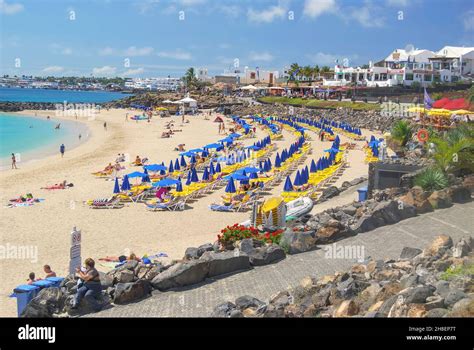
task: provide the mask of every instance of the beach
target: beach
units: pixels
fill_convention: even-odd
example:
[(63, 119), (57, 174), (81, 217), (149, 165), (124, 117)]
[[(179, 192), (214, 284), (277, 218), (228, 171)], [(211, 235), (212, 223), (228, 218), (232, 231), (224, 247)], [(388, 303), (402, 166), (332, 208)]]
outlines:
[[(182, 259), (185, 248), (215, 241), (218, 233), (226, 225), (243, 222), (249, 218), (249, 212), (225, 213), (212, 211), (207, 207), (212, 203), (219, 203), (225, 190), (221, 188), (193, 203), (184, 211), (167, 211), (153, 212), (147, 211), (143, 203), (127, 203), (125, 208), (113, 210), (92, 210), (82, 202), (91, 199), (111, 197), (115, 182), (96, 178), (91, 173), (101, 170), (115, 159), (119, 153), (127, 153), (132, 161), (137, 155), (150, 158), (151, 163), (162, 163), (167, 165), (180, 154), (173, 149), (179, 144), (184, 143), (187, 149), (198, 148), (222, 138), (218, 133), (218, 124), (213, 122), (215, 114), (206, 120), (204, 114), (185, 117), (191, 122), (181, 125), (181, 117), (162, 118), (154, 116), (150, 123), (143, 121), (124, 120), (127, 112), (131, 116), (138, 112), (121, 109), (101, 110), (94, 120), (78, 119), (91, 131), (88, 140), (77, 147), (66, 151), (63, 159), (59, 154), (18, 165), (18, 170), (0, 171), (0, 199), (1, 203), (0, 228), (0, 246), (36, 246), (38, 253), (37, 259), (0, 259), (0, 316), (16, 316), (16, 299), (7, 297), (16, 285), (25, 283), (30, 272), (35, 272), (38, 277), (43, 277), (42, 265), (49, 264), (59, 276), (67, 275), (69, 262), (70, 234), (73, 226), (82, 231), (82, 259), (89, 257), (96, 259), (107, 256), (116, 256), (132, 252), (139, 256), (166, 253), (170, 259)], [(359, 148), (348, 153), (349, 167), (334, 185), (339, 186), (345, 181), (367, 174), (367, 166), (364, 162), (364, 152)], [(45, 200), (30, 207), (4, 208), (9, 200), (28, 193)], [(312, 154), (306, 159), (306, 164), (320, 157), (331, 142), (320, 142), (315, 133), (307, 131), (312, 140)], [(293, 133), (283, 130), (284, 140), (275, 142), (280, 151), (296, 140)], [(73, 187), (63, 190), (44, 190), (39, 188), (64, 181), (74, 183)], [(174, 129), (180, 129), (170, 138), (160, 138), (161, 134), (165, 129), (164, 124), (174, 119)], [(257, 128), (257, 138), (242, 140), (245, 145), (251, 145), (268, 134)], [(131, 167), (127, 161), (125, 173), (141, 171), (142, 167)], [(272, 194), (282, 193), (283, 183), (272, 190)], [(110, 265), (98, 265), (99, 270), (110, 270)], [(51, 115), (51, 111), (35, 112), (40, 116)], [(341, 142), (352, 141), (341, 135)], [(226, 118), (228, 131), (232, 119)], [(35, 111), (25, 111), (21, 113), (34, 115)], [(362, 130), (365, 136), (372, 135), (368, 131)], [(107, 131), (102, 125), (107, 122)], [(355, 142), (360, 147), (363, 141)], [(65, 117), (71, 121), (75, 117)]]

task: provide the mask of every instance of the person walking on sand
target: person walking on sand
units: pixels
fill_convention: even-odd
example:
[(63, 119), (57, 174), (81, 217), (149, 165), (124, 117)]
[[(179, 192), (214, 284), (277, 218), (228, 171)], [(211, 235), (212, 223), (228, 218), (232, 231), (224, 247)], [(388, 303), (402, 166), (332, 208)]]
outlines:
[(80, 134), (78, 135), (79, 141), (80, 141), (82, 137), (82, 135)]
[(63, 157), (65, 152), (65, 145), (63, 144), (61, 144), (60, 149), (61, 157)]
[(129, 113), (126, 113), (125, 120), (127, 123), (128, 121), (128, 117)]
[(14, 153), (12, 153), (12, 158), (11, 156), (12, 162), (12, 169), (17, 169), (16, 162), (16, 157)]
[(103, 125), (104, 126), (104, 130), (107, 131), (107, 124), (105, 121)]

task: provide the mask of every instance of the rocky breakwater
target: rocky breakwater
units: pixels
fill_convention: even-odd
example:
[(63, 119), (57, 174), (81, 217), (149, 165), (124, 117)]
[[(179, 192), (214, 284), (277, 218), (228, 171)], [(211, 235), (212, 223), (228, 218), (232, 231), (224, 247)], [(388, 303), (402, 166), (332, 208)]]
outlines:
[(316, 278), (309, 276), (304, 278), (296, 288), (280, 292), (273, 296), (266, 302), (248, 295), (217, 305), (212, 313), (211, 317), (474, 317), (474, 241), (472, 237), (466, 237), (455, 243), (448, 235), (440, 235), (423, 250), (411, 247), (404, 247), (398, 260), (377, 260), (369, 259), (361, 263), (353, 265), (350, 270)]
[[(106, 273), (101, 273), (102, 293), (96, 298), (102, 309), (138, 301), (151, 295), (154, 290), (161, 291), (176, 290), (180, 288), (195, 285), (214, 278), (250, 269), (254, 267), (273, 263), (285, 258), (285, 252), (280, 246), (273, 244), (265, 244), (260, 241), (250, 238), (239, 241), (232, 249), (225, 249), (218, 244), (205, 244), (196, 248), (192, 247), (188, 248), (183, 259), (166, 264), (156, 263), (147, 265), (137, 261), (130, 261)], [(65, 278), (59, 288), (48, 288), (41, 290), (23, 311), (21, 317), (65, 317), (88, 314), (94, 311), (86, 298), (82, 300), (78, 309), (71, 309), (73, 298), (77, 291), (78, 278), (72, 275)]]
[(25, 110), (56, 110), (56, 103), (42, 102), (0, 102), (0, 111), (7, 112), (17, 112)]
[[(370, 231), (381, 226), (390, 225), (417, 215), (452, 206), (455, 203), (463, 203), (471, 201), (471, 194), (474, 189), (474, 178), (472, 175), (462, 179), (458, 179), (455, 184), (443, 190), (428, 192), (417, 186), (410, 188), (393, 188), (374, 192), (372, 199), (362, 202), (355, 201), (349, 204), (328, 209), (315, 215), (307, 215), (290, 223), (282, 236), (280, 243), (287, 253), (293, 254), (313, 250), (319, 245), (332, 243), (347, 237)], [(334, 188), (331, 193), (339, 190), (338, 188)]]

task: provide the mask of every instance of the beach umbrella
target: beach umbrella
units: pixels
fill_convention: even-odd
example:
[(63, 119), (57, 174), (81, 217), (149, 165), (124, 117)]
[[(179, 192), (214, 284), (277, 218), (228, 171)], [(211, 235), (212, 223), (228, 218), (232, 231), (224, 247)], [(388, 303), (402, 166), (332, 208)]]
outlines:
[(187, 164), (183, 155), (181, 155), (180, 165), (183, 167), (186, 167), (187, 165)]
[(165, 170), (167, 169), (164, 165), (156, 164), (149, 164), (151, 165), (146, 165), (143, 167), (145, 171), (146, 170), (154, 172)]
[(180, 181), (173, 179), (167, 178), (165, 178), (161, 180), (152, 184), (153, 187), (166, 187), (174, 185), (176, 185), (181, 182)]
[(131, 187), (129, 181), (128, 175), (125, 175), (123, 179), (122, 185), (121, 188), (122, 191), (126, 191), (131, 189)]
[(113, 193), (116, 194), (116, 193), (120, 193), (120, 190), (118, 178), (116, 176), (115, 180), (114, 189)]
[(145, 174), (142, 178), (142, 182), (151, 182), (150, 178), (148, 174), (148, 171), (145, 167), (144, 174)]
[(228, 137), (233, 138), (238, 138), (242, 136), (242, 135), (237, 133), (233, 133), (229, 135), (228, 136)]
[(182, 181), (181, 183), (180, 178), (176, 186), (176, 192), (182, 192), (183, 190), (182, 185)]
[(196, 158), (194, 154), (191, 156), (190, 163), (192, 164), (196, 163)]
[(251, 172), (249, 176), (250, 179), (257, 179), (258, 177), (258, 173), (254, 172)]
[(202, 177), (202, 180), (205, 181), (209, 180), (209, 174), (208, 167), (205, 167)]
[(196, 169), (194, 167), (191, 171), (191, 182), (199, 182), (199, 181)]
[(175, 162), (174, 167), (175, 171), (179, 171), (180, 170), (180, 166), (178, 158), (175, 160)]
[(169, 173), (173, 173), (174, 171), (173, 161), (171, 159), (170, 164), (168, 168)]
[(232, 175), (229, 179), (226, 187), (225, 190), (226, 193), (235, 193), (236, 191), (235, 185), (234, 182)]
[(311, 162), (310, 168), (310, 172), (313, 173), (317, 172), (317, 167), (315, 162), (314, 159)]
[(193, 153), (197, 153), (205, 151), (201, 148), (195, 148), (197, 149), (192, 149), (187, 152)]
[(214, 162), (210, 162), (209, 173), (212, 175), (216, 173), (213, 163)]
[(218, 149), (222, 148), (222, 145), (218, 143), (212, 143), (210, 144), (209, 144), (205, 146), (204, 147), (208, 149)]
[(220, 163), (218, 162), (215, 169), (215, 172), (218, 173), (222, 172)]
[(146, 175), (146, 173), (135, 171), (137, 172), (133, 172), (129, 174), (127, 174), (127, 177), (130, 178), (142, 177)]
[(301, 186), (302, 184), (301, 175), (299, 170), (298, 170), (295, 177), (294, 184), (296, 186)]
[(185, 184), (189, 186), (190, 185), (192, 181), (191, 182), (191, 177), (192, 171), (190, 171), (192, 170), (188, 171), (186, 183)]
[(293, 186), (291, 182), (291, 180), (289, 176), (287, 176), (284, 187), (284, 191), (287, 192), (291, 191), (293, 190)]

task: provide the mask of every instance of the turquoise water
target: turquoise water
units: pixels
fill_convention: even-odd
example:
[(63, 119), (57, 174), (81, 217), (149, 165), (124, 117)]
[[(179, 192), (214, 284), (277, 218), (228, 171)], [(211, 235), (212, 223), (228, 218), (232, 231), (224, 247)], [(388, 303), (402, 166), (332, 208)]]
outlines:
[[(43, 117), (39, 118), (33, 117), (14, 115), (6, 113), (0, 113), (0, 163), (2, 167), (10, 165), (11, 152), (17, 154), (17, 159), (19, 163), (33, 159), (39, 158), (46, 155), (59, 154), (59, 147), (63, 142), (66, 147), (66, 152), (80, 143), (85, 141), (88, 136), (88, 129), (84, 124), (74, 121), (56, 120), (53, 117), (50, 121)], [(61, 128), (56, 131), (55, 126), (61, 122)], [(78, 134), (82, 135), (81, 140), (79, 140)]]
[(125, 94), (118, 92), (94, 91), (77, 91), (61, 90), (39, 89), (13, 88), (0, 88), (0, 101), (19, 102), (41, 102), (62, 103), (65, 101), (72, 103), (100, 103), (112, 101), (130, 96), (130, 94)]

